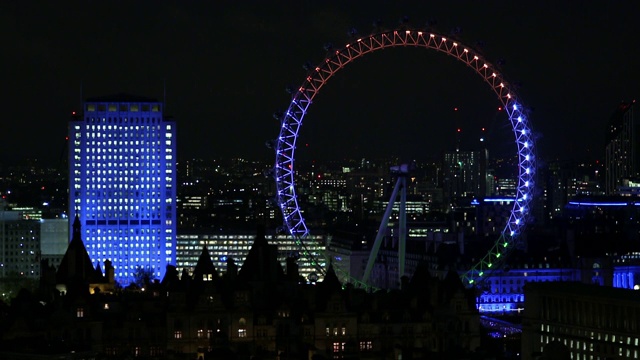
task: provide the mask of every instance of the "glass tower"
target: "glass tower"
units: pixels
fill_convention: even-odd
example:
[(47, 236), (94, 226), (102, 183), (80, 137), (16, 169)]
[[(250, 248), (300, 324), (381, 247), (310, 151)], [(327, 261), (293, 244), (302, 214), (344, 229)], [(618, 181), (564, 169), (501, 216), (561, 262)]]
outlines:
[(94, 266), (101, 265), (107, 259), (113, 263), (116, 281), (125, 286), (134, 281), (134, 274), (140, 269), (153, 273), (153, 278), (162, 279), (167, 265), (176, 263), (176, 131), (175, 122), (163, 117), (163, 104), (154, 99), (123, 95), (86, 99), (83, 114), (73, 117), (69, 125), (69, 197), (70, 216), (78, 215), (81, 222), (82, 238)]

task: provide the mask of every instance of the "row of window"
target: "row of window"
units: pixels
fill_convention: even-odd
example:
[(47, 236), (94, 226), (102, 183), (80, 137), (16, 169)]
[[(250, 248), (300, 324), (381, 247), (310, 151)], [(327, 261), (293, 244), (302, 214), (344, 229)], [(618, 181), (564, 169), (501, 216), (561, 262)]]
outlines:
[[(128, 245), (127, 243), (123, 244), (123, 239), (113, 241), (117, 241), (116, 243), (108, 242), (108, 244), (105, 240), (105, 244), (100, 244), (98, 239), (95, 243), (88, 244), (87, 247), (93, 249), (98, 248), (98, 249), (102, 248), (104, 249), (116, 247), (125, 248), (131, 247), (132, 248), (147, 248), (156, 246), (160, 246), (159, 243), (155, 242), (151, 245), (149, 242), (137, 243)], [(151, 239), (154, 240), (156, 239)]]
[[(124, 156), (124, 159), (122, 155), (114, 156), (116, 155), (103, 155), (105, 156), (97, 155), (86, 155), (84, 160), (88, 161), (95, 162), (94, 167), (101, 168), (119, 168), (133, 167), (137, 168), (142, 167), (146, 168), (150, 165), (149, 163), (129, 162), (121, 162), (128, 160), (152, 160), (156, 160), (154, 156), (138, 156), (134, 159), (129, 159), (129, 157)], [(172, 153), (171, 149), (167, 149), (165, 157), (165, 160), (172, 160), (173, 158), (170, 153)], [(99, 161), (108, 161), (106, 160), (112, 161), (119, 160), (119, 162), (113, 162), (104, 163)], [(74, 160), (80, 161), (81, 157), (76, 155)], [(160, 167), (160, 163), (150, 163), (159, 166)]]
[[(93, 177), (103, 175), (113, 175), (120, 176), (120, 180), (122, 181), (121, 177), (124, 175), (126, 180), (129, 175), (134, 176), (137, 178), (141, 175), (160, 175), (161, 171), (160, 169), (151, 169), (148, 167), (144, 167), (140, 169), (119, 168), (114, 170), (110, 169), (104, 170), (91, 170), (87, 169), (85, 172), (86, 175), (92, 178)], [(78, 180), (81, 175), (81, 170), (75, 170), (74, 175)], [(174, 171), (170, 168), (166, 168), (165, 171), (166, 174), (170, 174)], [(161, 167), (161, 163), (156, 163), (151, 167)], [(130, 180), (133, 178), (129, 178)]]
[[(90, 184), (86, 184), (83, 186), (92, 190), (97, 189), (99, 190), (96, 192), (85, 192), (83, 196), (101, 196), (105, 197), (108, 195), (109, 197), (122, 195), (120, 196), (132, 197), (134, 194), (118, 192), (111, 192), (113, 190), (136, 191), (136, 196), (145, 196), (145, 189), (148, 195), (150, 190), (160, 190), (161, 186), (157, 183), (153, 182), (154, 183), (139, 184), (136, 182), (132, 184), (126, 183)], [(74, 197), (81, 197), (81, 192), (79, 190), (83, 187), (80, 183), (79, 178), (75, 178), (75, 183), (74, 187), (76, 191), (74, 193)], [(172, 184), (169, 183), (162, 187), (166, 190), (166, 197), (172, 197)], [(140, 195), (140, 190), (144, 191)], [(101, 192), (100, 189), (104, 189)], [(105, 192), (107, 189), (109, 192)]]
[[(145, 148), (135, 149), (129, 149), (127, 148), (123, 149), (115, 145), (114, 148), (99, 149), (100, 151), (93, 149), (87, 149), (85, 155), (87, 159), (91, 154), (91, 160), (120, 160), (119, 166), (123, 166), (132, 165), (130, 161), (148, 160), (157, 161), (161, 160), (161, 155), (153, 152), (149, 155), (149, 149)], [(81, 158), (81, 152), (79, 148), (74, 151), (79, 158)], [(172, 149), (166, 149), (164, 153), (173, 153)], [(122, 162), (127, 160), (130, 162)], [(154, 151), (158, 153), (161, 151)], [(147, 150), (145, 155), (145, 149)]]
[[(145, 264), (150, 262), (150, 258), (130, 257), (126, 262), (130, 262), (129, 261), (138, 263), (140, 262), (145, 263)], [(90, 254), (91, 256), (92, 262), (98, 263), (100, 261), (94, 257), (96, 256), (94, 255), (101, 255), (106, 256), (107, 254), (103, 252), (103, 254), (96, 254), (92, 253)], [(161, 260), (158, 258), (151, 258), (157, 262)], [(144, 253), (142, 254), (137, 253), (139, 252), (135, 252), (134, 255), (145, 255)], [(122, 259), (120, 259), (120, 262), (122, 262)], [(120, 255), (125, 255), (121, 253)], [(147, 251), (147, 255), (149, 255), (148, 253)]]
[[(161, 181), (161, 177), (151, 177), (147, 176), (137, 177), (129, 177), (131, 178), (123, 177), (104, 177), (96, 176), (94, 177), (90, 177), (86, 179), (86, 187), (90, 187), (92, 189), (95, 187), (99, 188), (109, 189), (108, 185), (121, 184), (126, 185), (127, 180), (131, 185), (132, 188), (134, 184), (141, 182), (154, 183)], [(174, 179), (168, 176), (164, 178), (165, 182), (165, 186), (170, 187), (173, 180)], [(85, 195), (89, 196), (94, 195), (101, 196), (100, 192), (92, 192)], [(74, 183), (79, 184), (80, 182), (80, 178), (74, 178)], [(153, 188), (158, 188), (165, 187), (159, 184)], [(125, 182), (125, 184), (121, 183)]]
[[(128, 132), (117, 131), (107, 132), (92, 132), (84, 133), (78, 132), (74, 133), (74, 144), (81, 144), (84, 135), (87, 145), (97, 145), (102, 146), (109, 144), (117, 145), (119, 140), (121, 146), (123, 141), (130, 141), (127, 139), (131, 138), (129, 145), (153, 145), (155, 146), (160, 145), (160, 141), (163, 133), (159, 131), (158, 132), (138, 131), (129, 130)], [(164, 133), (164, 139), (172, 139), (171, 133)]]
[[(88, 161), (92, 160), (98, 162), (85, 164), (86, 167), (99, 169), (103, 168), (107, 169), (107, 167), (114, 169), (144, 169), (156, 167), (162, 168), (162, 163), (148, 162), (143, 163), (137, 162), (122, 162), (123, 160), (121, 156), (118, 163), (113, 163), (112, 162), (106, 163), (101, 162), (104, 159), (90, 159), (88, 155), (85, 160)], [(74, 158), (76, 167), (80, 167), (81, 158), (78, 154)], [(171, 168), (172, 164), (169, 163), (165, 164), (167, 168)], [(170, 154), (165, 157), (170, 160), (172, 157)], [(114, 156), (114, 160), (118, 160)]]
[[(83, 134), (85, 138), (85, 144), (92, 145), (87, 148), (95, 147), (95, 145), (103, 147), (107, 145), (123, 145), (132, 146), (145, 145), (154, 147), (159, 146), (163, 132), (154, 132), (129, 130), (128, 132), (119, 131), (117, 132), (90, 132), (86, 133), (78, 132), (74, 133), (74, 145), (78, 146), (82, 144)], [(164, 137), (167, 141), (171, 141), (172, 136), (166, 136), (165, 132)]]
[(592, 339), (586, 340), (578, 340), (568, 339), (558, 336), (540, 335), (541, 348), (550, 342), (558, 341), (568, 347), (571, 352), (571, 358), (578, 360), (590, 360), (603, 358), (606, 359), (611, 358), (607, 355), (617, 356), (628, 359), (637, 359), (639, 355), (639, 351), (637, 348), (637, 342), (635, 346), (626, 346), (614, 344), (606, 344), (594, 343)]

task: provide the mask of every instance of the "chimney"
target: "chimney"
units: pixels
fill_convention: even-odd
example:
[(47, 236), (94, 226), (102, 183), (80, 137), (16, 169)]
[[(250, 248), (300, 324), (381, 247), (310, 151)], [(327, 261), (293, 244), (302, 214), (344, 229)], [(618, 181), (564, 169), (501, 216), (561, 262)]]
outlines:
[(108, 259), (104, 261), (105, 275), (108, 283), (111, 284), (115, 284), (114, 273), (114, 269), (110, 260), (109, 261)]

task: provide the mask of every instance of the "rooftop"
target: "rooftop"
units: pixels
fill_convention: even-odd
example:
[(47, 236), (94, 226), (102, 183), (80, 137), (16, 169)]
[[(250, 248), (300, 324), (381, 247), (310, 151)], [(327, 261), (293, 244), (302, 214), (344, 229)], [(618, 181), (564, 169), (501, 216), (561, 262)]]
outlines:
[(157, 99), (135, 95), (123, 93), (117, 93), (117, 94), (95, 97), (86, 98), (85, 102), (93, 102), (98, 103), (105, 102), (103, 103), (112, 102), (110, 103), (117, 102), (159, 102)]

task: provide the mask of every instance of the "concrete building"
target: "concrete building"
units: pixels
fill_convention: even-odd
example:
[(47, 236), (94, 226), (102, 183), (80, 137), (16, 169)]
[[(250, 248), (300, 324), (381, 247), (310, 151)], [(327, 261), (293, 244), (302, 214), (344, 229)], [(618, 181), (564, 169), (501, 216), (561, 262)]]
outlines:
[[(176, 253), (177, 259), (177, 269), (181, 271), (185, 270), (192, 275), (204, 246), (207, 247), (211, 255), (211, 259), (216, 268), (221, 271), (226, 272), (229, 260), (233, 261), (235, 265), (241, 268), (256, 237), (255, 231), (232, 230), (222, 231), (209, 228), (196, 230), (183, 230), (177, 237)], [(304, 256), (302, 246), (291, 235), (275, 234), (264, 234), (269, 244), (278, 245), (278, 260), (284, 267), (287, 257), (296, 257), (300, 275), (306, 280), (312, 282), (321, 281), (323, 276), (319, 268), (324, 268), (326, 264), (324, 253), (325, 247), (325, 240), (324, 235), (309, 235), (304, 241), (304, 247), (310, 256)]]
[(624, 102), (619, 105), (609, 121), (609, 127), (607, 135), (605, 151), (606, 180), (605, 189), (606, 193), (610, 195), (615, 194), (618, 188), (622, 186), (624, 180), (637, 180), (640, 176), (640, 116), (636, 115), (637, 110), (635, 101), (630, 103)]
[(175, 264), (176, 224), (176, 123), (163, 115), (163, 103), (153, 99), (121, 94), (112, 96), (92, 98), (86, 100), (83, 114), (73, 117), (69, 124), (69, 216), (79, 215), (82, 225), (83, 237), (93, 265), (108, 259), (114, 264), (116, 280), (126, 286), (133, 280), (133, 273), (139, 268), (151, 269), (156, 277), (163, 277), (166, 265)]
[(636, 359), (640, 357), (640, 291), (577, 283), (557, 282), (545, 282), (541, 283), (530, 283), (525, 288), (525, 308), (523, 317), (522, 346), (522, 360), (554, 358), (555, 353), (564, 352), (572, 359), (578, 360), (599, 359)]

